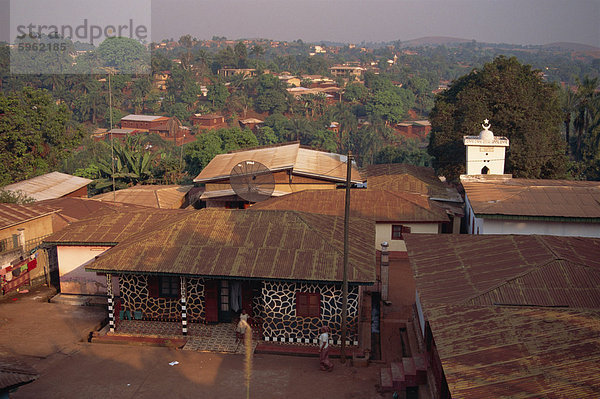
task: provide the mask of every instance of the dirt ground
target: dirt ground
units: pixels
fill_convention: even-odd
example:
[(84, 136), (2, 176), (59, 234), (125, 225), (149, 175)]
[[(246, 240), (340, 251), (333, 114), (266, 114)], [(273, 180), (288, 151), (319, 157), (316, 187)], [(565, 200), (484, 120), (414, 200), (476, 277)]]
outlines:
[[(373, 364), (366, 368), (356, 368), (341, 364), (338, 359), (333, 359), (336, 368), (330, 373), (319, 371), (317, 358), (267, 355), (256, 355), (252, 358), (249, 396), (247, 396), (245, 363), (242, 355), (192, 352), (160, 347), (99, 344), (90, 344), (85, 341), (86, 337), (107, 315), (102, 308), (53, 304), (46, 302), (51, 291), (44, 289), (18, 295), (16, 301), (5, 300), (0, 303), (0, 341), (4, 352), (17, 357), (36, 369), (41, 375), (36, 381), (18, 389), (11, 397), (16, 398), (241, 398), (388, 398), (376, 392), (381, 364)], [(172, 366), (168, 364), (174, 361), (180, 362)]]

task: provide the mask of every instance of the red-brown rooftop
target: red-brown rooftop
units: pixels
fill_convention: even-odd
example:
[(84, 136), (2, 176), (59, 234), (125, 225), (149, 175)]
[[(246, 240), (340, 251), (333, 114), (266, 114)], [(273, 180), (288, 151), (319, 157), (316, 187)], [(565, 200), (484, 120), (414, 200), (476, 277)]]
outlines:
[[(425, 196), (417, 194), (379, 190), (351, 189), (351, 215), (358, 217), (368, 218), (377, 222), (444, 222), (449, 220), (445, 211), (431, 201)], [(253, 205), (250, 210), (264, 209), (295, 210), (330, 215), (343, 216), (345, 207), (345, 190), (304, 190), (298, 192), (264, 201)]]

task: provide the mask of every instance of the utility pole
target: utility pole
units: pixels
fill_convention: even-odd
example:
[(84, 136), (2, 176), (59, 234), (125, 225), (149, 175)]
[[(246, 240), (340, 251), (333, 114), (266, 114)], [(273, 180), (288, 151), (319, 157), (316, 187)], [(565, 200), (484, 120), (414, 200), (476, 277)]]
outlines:
[(348, 271), (349, 235), (350, 200), (351, 173), (352, 157), (351, 151), (348, 151), (347, 160), (347, 165), (345, 206), (344, 229), (344, 246), (343, 269), (342, 303), (342, 314), (341, 349), (340, 353), (341, 359), (341, 363), (346, 363), (346, 356), (345, 349), (347, 334), (347, 311), (348, 289)]
[(113, 202), (117, 202), (116, 201), (115, 178), (114, 177), (115, 172), (114, 151), (113, 134), (112, 132), (113, 128), (112, 105), (111, 77), (111, 71), (108, 71), (108, 76), (109, 98), (109, 108), (110, 130), (111, 152), (112, 180), (113, 198)]

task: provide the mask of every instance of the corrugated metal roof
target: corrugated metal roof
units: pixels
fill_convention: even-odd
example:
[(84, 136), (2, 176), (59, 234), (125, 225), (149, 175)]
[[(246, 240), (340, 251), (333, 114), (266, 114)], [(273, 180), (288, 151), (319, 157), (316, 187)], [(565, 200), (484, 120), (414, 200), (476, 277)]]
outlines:
[(142, 209), (125, 209), (121, 210), (113, 209), (107, 209), (92, 215), (92, 217), (75, 222), (70, 225), (46, 238), (44, 242), (49, 243), (66, 245), (73, 244), (115, 244), (143, 231), (151, 226), (166, 223), (170, 220), (194, 211), (180, 210), (166, 210), (151, 208), (144, 208)]
[(435, 235), (407, 234), (405, 238), (410, 262), (413, 269), (420, 300), (430, 325), (452, 396), (464, 398), (499, 397), (595, 397), (600, 390), (600, 375), (597, 371), (600, 357), (600, 239), (592, 238), (551, 236)]
[[(126, 240), (97, 258), (87, 269), (94, 271), (134, 272), (242, 277), (292, 280), (341, 281), (343, 265), (343, 218), (290, 211), (259, 211), (204, 209), (149, 227), (144, 233)], [(365, 219), (353, 218), (350, 225), (349, 282), (373, 283), (375, 279), (375, 223)]]
[(116, 197), (116, 202), (118, 202), (164, 209), (177, 209), (181, 207), (185, 201), (185, 197), (188, 192), (193, 186), (167, 185), (141, 185), (116, 191), (115, 195), (111, 192), (96, 195), (91, 199), (102, 201), (112, 202), (114, 197)]
[[(583, 286), (576, 287), (567, 272), (585, 273), (589, 281), (597, 281), (600, 270), (600, 239), (576, 237), (571, 237), (524, 235), (452, 235), (408, 234), (405, 238), (410, 261), (414, 271), (422, 301), (430, 307), (445, 303), (471, 303), (475, 300), (485, 302), (480, 296), (485, 295), (491, 298), (495, 295), (507, 295), (515, 304), (528, 305), (536, 305), (526, 301), (533, 300), (534, 292), (514, 293), (514, 288), (520, 284), (521, 289), (534, 278), (542, 278), (536, 288), (552, 287), (551, 291), (545, 291), (545, 295), (556, 293), (557, 297), (551, 297), (553, 302), (573, 306), (577, 303), (585, 303), (590, 292), (585, 290)], [(561, 290), (565, 291), (574, 290), (564, 303), (565, 297), (557, 293)], [(596, 287), (600, 295), (600, 286)], [(560, 281), (566, 285), (560, 286)], [(525, 302), (518, 302), (519, 298)]]
[(462, 198), (455, 188), (441, 181), (435, 174), (434, 170), (431, 168), (405, 164), (380, 164), (378, 165), (369, 165), (366, 170), (367, 178), (367, 188), (372, 189), (387, 190), (396, 192), (401, 191), (423, 194), (427, 195), (431, 197), (456, 202), (463, 202)]
[(139, 209), (139, 207), (118, 203), (106, 203), (86, 198), (63, 197), (61, 198), (45, 200), (25, 205), (28, 208), (38, 210), (49, 208), (57, 211), (58, 215), (62, 217), (66, 221), (70, 222), (91, 217), (94, 213), (104, 211), (119, 210), (123, 211)]
[(429, 313), (429, 321), (444, 372), (452, 397), (469, 399), (510, 397), (529, 398), (588, 398), (597, 397), (600, 390), (600, 374), (597, 369), (600, 361), (600, 310), (536, 308), (448, 306), (435, 309)]
[[(425, 196), (418, 194), (385, 191), (379, 190), (351, 189), (351, 214), (356, 217), (368, 218), (377, 222), (407, 222), (411, 221), (426, 222), (442, 222), (449, 221), (446, 212), (432, 202)], [(345, 207), (345, 190), (305, 190), (280, 197), (271, 199), (253, 205), (249, 210), (266, 209), (293, 210), (330, 215), (343, 216)]]
[(0, 204), (0, 229), (3, 229), (41, 217), (48, 215), (56, 211), (54, 209), (47, 206), (38, 206), (34, 207), (30, 206), (13, 204)]
[[(277, 145), (237, 151), (215, 156), (194, 180), (194, 182), (207, 182), (228, 179), (234, 166), (241, 162), (249, 160), (259, 162), (271, 170), (281, 170), (292, 169), (293, 173), (308, 176), (320, 177), (332, 181), (345, 181), (346, 171), (345, 156), (304, 148), (297, 142), (296, 143)], [(353, 166), (352, 173), (352, 181), (357, 183), (363, 181), (357, 169)]]
[(13, 357), (4, 354), (0, 354), (0, 390), (10, 390), (33, 381), (39, 377), (36, 371), (19, 360)]
[(1, 189), (12, 191), (20, 191), (29, 197), (39, 200), (43, 200), (63, 197), (64, 196), (88, 185), (92, 180), (80, 177), (70, 175), (58, 172), (53, 172), (8, 185)]
[(506, 180), (474, 181), (466, 181), (462, 182), (467, 197), (475, 214), (529, 216), (558, 217), (593, 218), (600, 218), (600, 182), (589, 182), (558, 180), (515, 179), (504, 179)]
[(131, 114), (121, 118), (121, 121), (134, 121), (149, 122), (159, 120), (167, 120), (170, 118), (163, 116), (143, 115)]

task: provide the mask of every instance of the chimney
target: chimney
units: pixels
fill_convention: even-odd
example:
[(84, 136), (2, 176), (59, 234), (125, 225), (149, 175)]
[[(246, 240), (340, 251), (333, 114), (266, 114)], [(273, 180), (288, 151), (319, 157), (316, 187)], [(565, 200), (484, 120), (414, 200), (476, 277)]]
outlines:
[(389, 245), (388, 242), (381, 242), (381, 260), (380, 264), (381, 276), (380, 275), (381, 281), (381, 299), (384, 301), (388, 301), (389, 283), (389, 254), (388, 249)]

